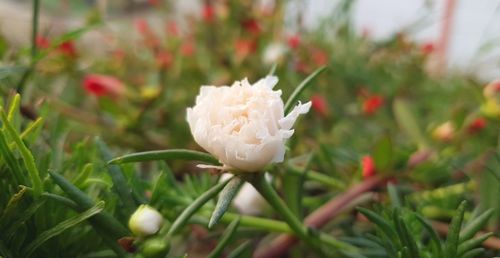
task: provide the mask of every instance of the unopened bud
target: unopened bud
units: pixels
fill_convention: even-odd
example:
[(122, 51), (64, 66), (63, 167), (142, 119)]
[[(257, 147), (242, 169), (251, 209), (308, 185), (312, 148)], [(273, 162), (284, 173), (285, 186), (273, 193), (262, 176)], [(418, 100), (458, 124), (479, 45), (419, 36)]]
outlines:
[(163, 222), (163, 218), (161, 214), (155, 209), (147, 205), (141, 205), (132, 215), (129, 220), (128, 224), (130, 229), (134, 235), (141, 236), (143, 237), (154, 234), (159, 230)]

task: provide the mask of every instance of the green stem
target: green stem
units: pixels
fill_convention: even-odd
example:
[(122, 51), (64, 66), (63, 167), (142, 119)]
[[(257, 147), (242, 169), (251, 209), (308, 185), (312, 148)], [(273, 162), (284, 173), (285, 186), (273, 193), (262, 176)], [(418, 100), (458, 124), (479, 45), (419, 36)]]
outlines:
[(313, 180), (326, 185), (342, 190), (346, 188), (346, 185), (339, 180), (323, 174), (319, 172), (310, 170), (306, 172), (304, 172), (297, 168), (292, 166), (288, 171), (296, 175), (305, 175), (307, 179)]
[(297, 236), (298, 237), (312, 247), (321, 253), (319, 243), (309, 232), (308, 228), (302, 224), (302, 223), (287, 206), (274, 189), (271, 185), (265, 178), (262, 172), (254, 177), (249, 181), (266, 200), (283, 218)]

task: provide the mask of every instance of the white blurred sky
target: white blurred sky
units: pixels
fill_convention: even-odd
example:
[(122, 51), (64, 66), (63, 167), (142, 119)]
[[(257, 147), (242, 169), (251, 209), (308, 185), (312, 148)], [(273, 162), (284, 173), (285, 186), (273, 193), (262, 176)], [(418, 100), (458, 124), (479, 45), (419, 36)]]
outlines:
[[(476, 72), (486, 81), (500, 76), (500, 0), (457, 0), (454, 22), (448, 54), (449, 58), (449, 64), (452, 69), (458, 68), (465, 71)], [(404, 27), (414, 23), (426, 13), (430, 16), (426, 19), (429, 23), (419, 31), (410, 35), (415, 39), (422, 42), (437, 40), (440, 30), (445, 0), (430, 0), (433, 7), (429, 10), (424, 8), (426, 1), (422, 0), (356, 0), (354, 7), (353, 20), (357, 30), (369, 29), (373, 38), (382, 39), (396, 33)], [(328, 16), (339, 0), (302, 0), (305, 4), (299, 8), (305, 11), (304, 22), (307, 26), (315, 26), (320, 19)], [(488, 43), (493, 43), (494, 48), (485, 53), (481, 55), (480, 48)], [(297, 1), (292, 1), (289, 7), (289, 13), (293, 15), (297, 9)]]

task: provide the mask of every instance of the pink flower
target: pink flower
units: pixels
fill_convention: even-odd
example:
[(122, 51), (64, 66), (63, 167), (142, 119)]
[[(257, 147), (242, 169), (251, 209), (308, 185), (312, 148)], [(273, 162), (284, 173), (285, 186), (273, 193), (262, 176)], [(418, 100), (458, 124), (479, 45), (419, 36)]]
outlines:
[(294, 49), (298, 47), (301, 43), (301, 39), (299, 35), (292, 35), (288, 37), (287, 42), (290, 48)]
[(320, 49), (315, 49), (312, 53), (312, 59), (315, 64), (319, 66), (326, 65), (328, 62), (329, 61), (328, 54), (324, 51)]
[(370, 155), (367, 155), (363, 156), (361, 161), (362, 169), (362, 175), (365, 179), (372, 176), (376, 174), (376, 172), (375, 163), (373, 159)]
[(135, 20), (135, 27), (140, 34), (144, 36), (150, 34), (151, 32), (148, 21), (146, 19), (142, 18), (139, 18)]
[(122, 95), (125, 91), (125, 85), (121, 81), (116, 78), (112, 76), (96, 74), (89, 74), (85, 76), (82, 84), (85, 89), (89, 94), (94, 95), (98, 97), (105, 96), (118, 97)]
[(487, 121), (485, 118), (479, 117), (475, 119), (467, 126), (467, 131), (469, 134), (473, 134), (477, 133), (483, 129), (487, 126)]
[(384, 103), (384, 99), (382, 96), (378, 95), (370, 95), (363, 103), (363, 112), (367, 115), (373, 115)]
[(326, 100), (323, 95), (322, 95), (316, 94), (318, 95), (313, 95), (311, 98), (312, 105), (312, 109), (320, 115), (326, 117), (328, 114), (328, 105)]

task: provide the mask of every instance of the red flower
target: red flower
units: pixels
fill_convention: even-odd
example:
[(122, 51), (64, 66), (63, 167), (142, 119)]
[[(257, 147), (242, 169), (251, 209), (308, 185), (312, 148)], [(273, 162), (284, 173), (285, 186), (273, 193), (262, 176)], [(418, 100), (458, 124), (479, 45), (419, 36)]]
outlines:
[(173, 57), (171, 53), (166, 51), (160, 51), (156, 56), (156, 62), (160, 67), (165, 68), (169, 67), (172, 63), (173, 61)]
[(140, 34), (144, 36), (151, 34), (151, 32), (148, 21), (147, 20), (143, 18), (140, 18), (135, 20), (135, 27)]
[(326, 99), (321, 95), (313, 95), (311, 98), (312, 106), (313, 110), (322, 116), (327, 116), (328, 114), (328, 105)]
[(148, 0), (149, 5), (154, 6), (159, 6), (161, 2), (159, 1), (161, 0)]
[(114, 77), (105, 75), (95, 74), (89, 74), (85, 76), (82, 84), (86, 91), (90, 94), (94, 95), (98, 97), (105, 96), (118, 97), (122, 95), (125, 90), (125, 86), (121, 81)]
[(371, 95), (373, 96), (369, 96), (363, 103), (363, 112), (367, 115), (372, 115), (384, 104), (384, 100), (382, 96), (378, 95)]
[(212, 22), (214, 19), (215, 13), (214, 9), (212, 5), (207, 4), (203, 6), (202, 13), (202, 17), (204, 21), (208, 22)]
[(428, 42), (424, 44), (421, 47), (421, 51), (424, 55), (428, 55), (432, 53), (436, 50), (435, 47), (434, 43), (430, 42)]
[(362, 169), (362, 174), (363, 178), (367, 178), (372, 176), (376, 174), (375, 164), (373, 158), (369, 155), (365, 155), (367, 156), (363, 156), (361, 161)]
[(485, 128), (487, 124), (487, 120), (484, 118), (480, 117), (475, 119), (467, 126), (467, 132), (470, 134), (474, 134), (480, 131)]
[(63, 54), (69, 57), (75, 57), (77, 56), (77, 52), (74, 44), (73, 41), (65, 41), (58, 46), (58, 50)]
[(252, 40), (244, 39), (237, 39), (235, 43), (235, 47), (236, 55), (240, 58), (244, 58), (255, 51), (256, 49), (256, 42)]
[(191, 41), (193, 40), (185, 40), (180, 47), (180, 52), (182, 56), (188, 57), (193, 55), (195, 50), (194, 43)]
[(50, 41), (45, 37), (39, 35), (39, 36), (36, 37), (36, 46), (41, 49), (46, 49), (50, 47)]
[(287, 42), (290, 48), (294, 49), (298, 47), (300, 45), (301, 41), (301, 39), (299, 35), (293, 35), (288, 37)]
[(319, 66), (326, 65), (328, 62), (328, 56), (326, 52), (320, 49), (315, 49), (312, 53), (312, 59), (315, 64)]
[(260, 25), (258, 23), (255, 19), (247, 19), (242, 22), (242, 27), (247, 31), (254, 34), (259, 34), (261, 31)]
[(166, 25), (166, 30), (167, 34), (173, 36), (173, 37), (177, 37), (179, 34), (179, 30), (176, 22), (174, 21), (168, 21)]

